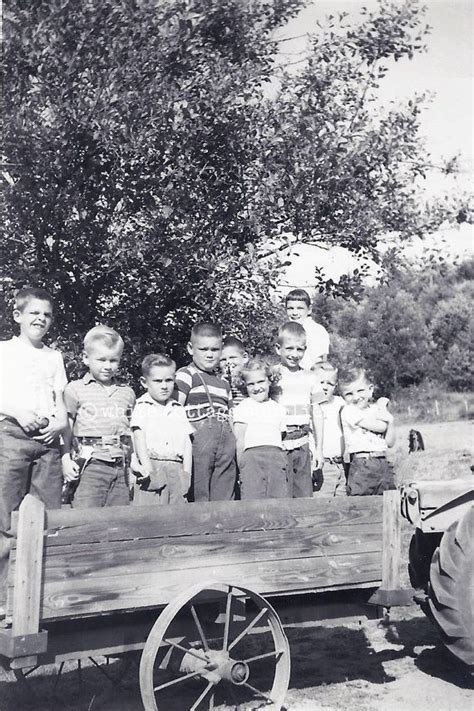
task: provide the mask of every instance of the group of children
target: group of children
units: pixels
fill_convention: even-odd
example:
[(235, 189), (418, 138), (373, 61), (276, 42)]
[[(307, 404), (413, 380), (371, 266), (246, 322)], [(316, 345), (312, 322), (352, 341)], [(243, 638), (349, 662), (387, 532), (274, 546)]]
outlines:
[(0, 405), (0, 533), (8, 531), (11, 512), (18, 507), (26, 492), (34, 493), (50, 508), (60, 507), (63, 480), (75, 483), (74, 508), (117, 505), (181, 504), (195, 501), (377, 494), (396, 485), (385, 451), (394, 443), (393, 417), (382, 402), (372, 403), (373, 386), (362, 368), (339, 373), (326, 359), (329, 343), (310, 317), (311, 305), (308, 294), (300, 289), (289, 293), (286, 300), (288, 321), (279, 328), (273, 364), (263, 357), (249, 357), (245, 345), (233, 335), (223, 338), (220, 327), (212, 323), (198, 323), (193, 327), (187, 349), (192, 362), (177, 371), (174, 361), (162, 352), (144, 357), (140, 382), (145, 392), (137, 400), (132, 388), (116, 379), (125, 343), (114, 329), (102, 325), (93, 327), (84, 338), (83, 360), (88, 372), (80, 379), (67, 383), (61, 354), (42, 343), (53, 319), (53, 298), (42, 289), (24, 288), (17, 294), (13, 315), (21, 334), (0, 344), (2, 387)]

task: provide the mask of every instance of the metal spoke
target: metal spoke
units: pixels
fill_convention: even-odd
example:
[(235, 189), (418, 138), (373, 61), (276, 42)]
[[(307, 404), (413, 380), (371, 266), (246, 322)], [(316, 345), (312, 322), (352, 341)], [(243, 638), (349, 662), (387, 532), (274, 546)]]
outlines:
[(214, 709), (214, 692), (213, 692), (210, 697), (209, 700), (209, 711), (213, 711)]
[(26, 672), (23, 672), (23, 677), (25, 678), (38, 669), (40, 665), (37, 665), (33, 667)]
[(225, 651), (228, 647), (228, 643), (230, 623), (231, 608), (232, 602), (232, 596), (233, 598), (232, 592), (233, 588), (231, 586), (227, 594), (225, 617), (224, 636), (222, 649)]
[(248, 688), (263, 698), (269, 703), (273, 703), (273, 700), (268, 696), (247, 682), (243, 682), (242, 686), (244, 686)]
[(197, 628), (203, 645), (205, 650), (209, 652), (209, 646), (200, 621), (196, 611), (194, 605), (191, 605), (191, 612)]
[(186, 648), (181, 645), (177, 643), (167, 639), (163, 639), (164, 643), (179, 649), (184, 652), (189, 654), (195, 657), (201, 661), (203, 661), (207, 664), (209, 664), (209, 657), (198, 654), (195, 650), (190, 648)]
[(271, 657), (279, 657), (283, 654), (282, 653), (281, 651), (273, 650), (275, 651), (265, 653), (241, 660), (242, 662), (247, 663), (254, 661)]
[(244, 630), (239, 634), (229, 646), (227, 651), (230, 651), (257, 623), (268, 611), (268, 607), (263, 607), (260, 611)]
[(190, 711), (196, 711), (196, 710), (201, 702), (205, 697), (211, 688), (215, 685), (211, 682), (210, 681), (204, 690), (190, 709)]
[(60, 680), (61, 675), (65, 664), (65, 662), (61, 662), (58, 672), (56, 676), (53, 688), (53, 693), (54, 693), (58, 684)]
[(160, 685), (154, 688), (155, 693), (156, 692), (162, 689), (176, 684), (181, 683), (188, 679), (195, 677), (202, 673), (199, 671), (195, 671), (173, 680)]

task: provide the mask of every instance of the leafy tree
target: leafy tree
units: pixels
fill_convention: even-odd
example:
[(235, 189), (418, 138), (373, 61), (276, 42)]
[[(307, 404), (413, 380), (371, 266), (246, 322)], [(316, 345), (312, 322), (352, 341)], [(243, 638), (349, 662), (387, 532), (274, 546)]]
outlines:
[[(25, 283), (44, 285), (56, 294), (60, 305), (58, 328), (71, 350), (83, 332), (97, 321), (106, 321), (124, 333), (133, 368), (145, 351), (165, 347), (182, 360), (190, 326), (198, 318), (215, 318), (260, 349), (268, 343), (276, 316), (270, 296), (278, 275), (283, 232), (309, 242), (316, 239), (375, 254), (378, 240), (389, 230), (403, 236), (424, 229), (440, 217), (421, 208), (414, 191), (414, 179), (422, 173), (426, 158), (417, 135), (420, 98), (399, 109), (375, 111), (376, 84), (384, 79), (390, 61), (423, 49), (422, 15), (416, 0), (395, 7), (385, 2), (356, 26), (344, 16), (333, 20), (313, 38), (307, 67), (295, 75), (274, 67), (278, 47), (273, 35), (303, 6), (303, 0), (264, 0), (252, 4), (233, 0), (89, 0), (78, 3), (49, 0), (12, 0), (5, 12), (5, 208), (1, 246), (8, 295)], [(264, 89), (279, 71), (280, 85), (277, 93)]]

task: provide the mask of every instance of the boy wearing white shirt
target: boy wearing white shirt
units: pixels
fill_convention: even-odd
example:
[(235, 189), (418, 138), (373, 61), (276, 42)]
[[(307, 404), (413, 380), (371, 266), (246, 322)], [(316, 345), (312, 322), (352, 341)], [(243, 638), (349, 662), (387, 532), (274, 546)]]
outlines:
[(396, 489), (393, 468), (386, 458), (387, 448), (393, 446), (395, 442), (394, 418), (382, 403), (372, 403), (373, 386), (363, 368), (351, 368), (340, 374), (339, 379), (340, 392), (346, 403), (341, 413), (346, 451), (350, 456), (350, 464), (347, 485), (348, 496), (361, 495), (375, 495), (382, 494), (384, 490)]
[(7, 532), (10, 527), (11, 512), (17, 509), (26, 493), (31, 493), (41, 500), (48, 509), (61, 508), (62, 474), (60, 455), (60, 435), (67, 426), (67, 417), (63, 396), (67, 380), (61, 353), (46, 346), (43, 341), (53, 321), (53, 298), (47, 291), (35, 288), (23, 288), (16, 294), (13, 315), (14, 321), (20, 326), (20, 335), (0, 343), (0, 374), (1, 382), (0, 405), (0, 605), (2, 596), (2, 570), (5, 566), (8, 544)]
[(133, 503), (138, 505), (161, 504), (183, 504), (191, 483), (192, 449), (190, 435), (195, 431), (187, 418), (184, 407), (172, 398), (175, 382), (176, 365), (167, 355), (152, 354), (145, 357), (142, 363), (142, 372), (141, 383), (148, 391), (138, 399), (132, 414), (131, 421), (135, 453), (139, 463)]
[(315, 472), (315, 477), (320, 485), (314, 495), (318, 497), (330, 497), (346, 495), (346, 483), (343, 459), (344, 451), (344, 438), (341, 419), (341, 411), (345, 403), (342, 397), (334, 394), (337, 384), (337, 369), (330, 362), (325, 362), (314, 368), (314, 374), (321, 387), (321, 391), (326, 399), (321, 403), (324, 425), (323, 456), (324, 460), (323, 467)]
[(315, 322), (311, 316), (311, 300), (309, 295), (304, 289), (294, 289), (288, 293), (285, 299), (285, 307), (289, 321), (301, 324), (305, 330), (306, 336), (306, 350), (300, 362), (300, 367), (306, 370), (310, 370), (316, 365), (327, 360), (330, 344), (329, 334), (325, 328), (320, 324)]

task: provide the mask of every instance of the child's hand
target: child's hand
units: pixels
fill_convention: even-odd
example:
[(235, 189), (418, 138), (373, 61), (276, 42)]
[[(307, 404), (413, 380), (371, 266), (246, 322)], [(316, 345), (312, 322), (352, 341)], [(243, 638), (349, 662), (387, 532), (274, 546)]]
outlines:
[(323, 454), (321, 450), (316, 450), (315, 454), (315, 458), (314, 462), (313, 469), (317, 470), (323, 468), (324, 460)]
[(34, 439), (41, 442), (45, 444), (52, 444), (59, 436), (63, 432), (64, 426), (58, 423), (56, 419), (53, 416), (49, 421), (48, 425), (40, 429), (38, 435), (34, 436)]
[(38, 414), (31, 410), (27, 410), (19, 409), (15, 414), (15, 418), (18, 423), (23, 430), (27, 432), (32, 432), (38, 429), (41, 424), (42, 418)]
[(63, 477), (66, 482), (71, 482), (77, 480), (79, 476), (80, 469), (77, 463), (73, 461), (70, 457), (63, 459), (62, 463)]

